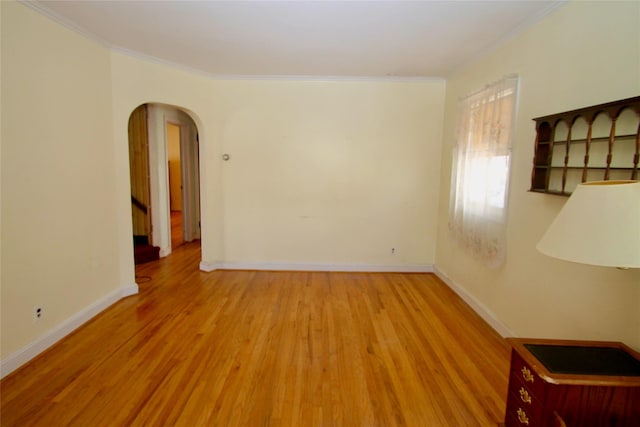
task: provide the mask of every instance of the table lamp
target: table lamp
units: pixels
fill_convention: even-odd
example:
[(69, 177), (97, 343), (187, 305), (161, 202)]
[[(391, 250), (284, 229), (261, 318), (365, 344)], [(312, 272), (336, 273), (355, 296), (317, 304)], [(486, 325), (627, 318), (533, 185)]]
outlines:
[(537, 249), (545, 255), (568, 261), (592, 265), (617, 267), (622, 269), (640, 268), (640, 181), (615, 181), (596, 181), (579, 184), (537, 245)]

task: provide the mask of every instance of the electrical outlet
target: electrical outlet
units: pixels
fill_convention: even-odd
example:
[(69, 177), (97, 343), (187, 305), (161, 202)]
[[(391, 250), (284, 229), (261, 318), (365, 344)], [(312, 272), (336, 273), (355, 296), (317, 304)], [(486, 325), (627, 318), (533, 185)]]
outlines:
[(36, 322), (42, 319), (43, 313), (43, 308), (40, 306), (36, 306), (34, 309), (34, 322)]

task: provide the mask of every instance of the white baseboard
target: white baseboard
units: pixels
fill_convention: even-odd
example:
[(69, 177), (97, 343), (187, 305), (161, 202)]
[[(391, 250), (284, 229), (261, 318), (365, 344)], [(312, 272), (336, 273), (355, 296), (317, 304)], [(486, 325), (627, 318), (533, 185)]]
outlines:
[(134, 295), (139, 293), (139, 288), (137, 283), (133, 283), (133, 284), (125, 286), (121, 288), (120, 298), (124, 298), (129, 296)]
[(199, 265), (200, 270), (206, 272), (211, 272), (221, 268), (221, 264), (218, 262), (214, 262), (202, 260), (201, 261)]
[(61, 323), (31, 343), (10, 355), (0, 362), (0, 378), (3, 378), (47, 349), (104, 310), (116, 302), (125, 297), (138, 293), (138, 285), (134, 283), (115, 290), (96, 301)]
[(360, 264), (333, 264), (311, 263), (263, 263), (241, 262), (208, 262), (203, 260), (200, 264), (200, 270), (210, 272), (216, 270), (253, 270), (276, 271), (320, 271), (343, 272), (398, 272), (421, 273), (434, 273), (433, 265), (382, 265)]
[(436, 265), (434, 273), (459, 296), (486, 322), (500, 335), (504, 338), (507, 337), (514, 337), (515, 335), (508, 327), (497, 318), (497, 316), (482, 303), (464, 288), (450, 278), (441, 270)]

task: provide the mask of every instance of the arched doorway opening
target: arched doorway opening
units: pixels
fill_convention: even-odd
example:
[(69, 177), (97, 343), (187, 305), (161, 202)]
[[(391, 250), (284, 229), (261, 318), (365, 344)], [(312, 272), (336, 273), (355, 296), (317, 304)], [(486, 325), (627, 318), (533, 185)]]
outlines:
[(196, 124), (186, 112), (177, 107), (162, 104), (148, 103), (139, 106), (131, 113), (128, 126), (131, 199), (135, 263), (138, 264), (169, 255), (179, 244), (200, 239), (200, 183), (198, 130)]

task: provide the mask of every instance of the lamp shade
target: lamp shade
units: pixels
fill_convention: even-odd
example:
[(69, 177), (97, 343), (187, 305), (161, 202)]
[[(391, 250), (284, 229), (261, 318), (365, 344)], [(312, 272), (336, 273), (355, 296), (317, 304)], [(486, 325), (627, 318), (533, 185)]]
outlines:
[(567, 202), (537, 245), (539, 251), (549, 256), (568, 261), (593, 265), (626, 268), (640, 268), (640, 181), (599, 181), (579, 184)]

